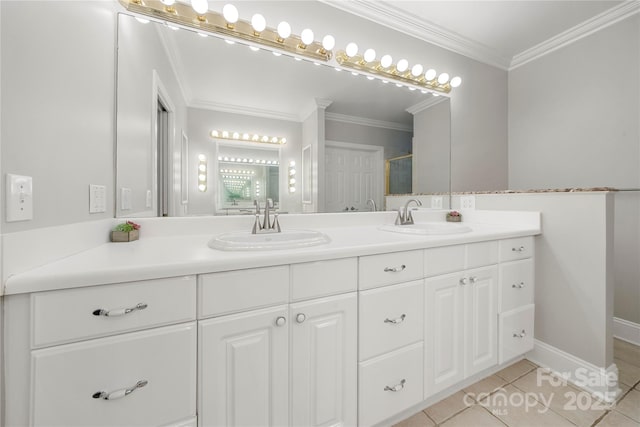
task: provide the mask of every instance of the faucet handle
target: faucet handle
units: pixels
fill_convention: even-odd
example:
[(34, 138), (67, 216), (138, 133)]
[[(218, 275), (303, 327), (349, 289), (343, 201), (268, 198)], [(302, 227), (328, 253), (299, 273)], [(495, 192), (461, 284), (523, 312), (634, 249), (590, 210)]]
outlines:
[(272, 224), (271, 228), (277, 231), (277, 232), (281, 232), (281, 228), (278, 219), (278, 213), (275, 213), (274, 216), (273, 224)]
[(266, 206), (269, 208), (273, 208), (274, 204), (273, 205), (273, 200), (271, 198), (267, 198), (266, 202)]
[(256, 215), (260, 215), (260, 207), (259, 203), (255, 198), (253, 202), (253, 203), (255, 207), (256, 211)]

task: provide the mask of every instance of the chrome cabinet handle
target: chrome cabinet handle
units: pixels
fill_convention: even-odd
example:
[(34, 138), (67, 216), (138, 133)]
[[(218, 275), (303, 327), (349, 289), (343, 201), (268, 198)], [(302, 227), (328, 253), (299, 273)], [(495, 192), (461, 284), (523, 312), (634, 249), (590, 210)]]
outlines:
[(306, 315), (302, 313), (300, 313), (296, 315), (296, 319), (297, 323), (303, 323), (306, 319)]
[(468, 283), (468, 279), (466, 278), (461, 278), (459, 281), (460, 285), (467, 285)]
[(512, 284), (512, 288), (517, 289), (521, 289), (525, 287), (525, 283), (523, 282), (518, 283), (520, 284)]
[(140, 388), (144, 387), (148, 384), (148, 380), (139, 380), (133, 387), (116, 390), (111, 392), (101, 391), (96, 392), (91, 396), (95, 399), (112, 400), (119, 399), (123, 397), (127, 396), (136, 390)]
[(384, 270), (386, 272), (400, 272), (406, 269), (406, 265), (402, 265), (399, 267), (385, 267)]
[(478, 279), (476, 276), (471, 276), (469, 279), (472, 284), (473, 284), (477, 283)]
[(384, 391), (398, 392), (402, 390), (405, 386), (406, 380), (404, 379), (402, 379), (399, 384), (396, 385), (392, 387), (390, 386), (385, 386)]
[(395, 319), (391, 319), (387, 318), (384, 320), (384, 323), (396, 324), (400, 324), (401, 323), (405, 320), (406, 316), (406, 314), (402, 314), (401, 316)]
[(521, 246), (518, 248), (513, 247), (512, 250), (514, 252), (521, 252), (525, 251), (525, 247), (523, 246)]
[(109, 310), (103, 309), (98, 309), (94, 310), (92, 314), (95, 316), (114, 317), (126, 315), (131, 313), (135, 311), (143, 310), (147, 308), (148, 304), (144, 303), (140, 303), (135, 306), (128, 308), (122, 308)]
[(524, 338), (526, 335), (526, 333), (524, 329), (520, 332), (522, 333), (514, 333), (513, 336), (515, 338)]
[(278, 326), (280, 327), (285, 325), (286, 323), (286, 318), (282, 316), (278, 316), (275, 322), (276, 326)]

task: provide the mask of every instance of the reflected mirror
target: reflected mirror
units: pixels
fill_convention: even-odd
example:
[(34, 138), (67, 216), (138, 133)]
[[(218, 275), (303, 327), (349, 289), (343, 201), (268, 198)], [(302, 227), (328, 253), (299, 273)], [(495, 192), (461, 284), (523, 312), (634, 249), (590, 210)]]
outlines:
[[(424, 109), (415, 110), (416, 105), (433, 103), (434, 97), (336, 70), (264, 51), (254, 51), (238, 43), (232, 45), (219, 38), (201, 36), (189, 30), (174, 30), (160, 23), (141, 23), (131, 16), (120, 14), (118, 20), (116, 216), (172, 216), (247, 213), (255, 199), (263, 204), (268, 197), (278, 201), (280, 211), (287, 212), (323, 212), (329, 207), (359, 206), (355, 201), (329, 200), (338, 193), (329, 191), (328, 177), (323, 175), (325, 163), (324, 143), (354, 151), (379, 152), (383, 160), (361, 183), (376, 182), (374, 200), (379, 207), (384, 205), (384, 160), (416, 153), (416, 144), (424, 144), (414, 133), (414, 118), (423, 115)], [(220, 141), (210, 137), (213, 129), (242, 134), (284, 137), (287, 144), (246, 143), (241, 147), (272, 152), (279, 166), (294, 163), (302, 166), (297, 177), (289, 177), (287, 167), (236, 167), (218, 159), (232, 156), (231, 151), (240, 141)], [(448, 190), (449, 174), (449, 141), (430, 139), (426, 144), (441, 145), (438, 155), (443, 159), (430, 163), (430, 173), (441, 175), (436, 180)], [(201, 155), (209, 159), (205, 175), (198, 169)], [(258, 154), (236, 154), (232, 155), (250, 160)], [(243, 171), (251, 174), (229, 173), (220, 170)], [(350, 194), (354, 198), (367, 199), (361, 194)], [(188, 141), (188, 150), (183, 149), (182, 140)], [(341, 171), (353, 175), (357, 170)], [(200, 186), (203, 175), (207, 182)]]
[(388, 159), (387, 158), (385, 168), (386, 182), (386, 189), (385, 194), (389, 195), (412, 194), (412, 155), (406, 155)]

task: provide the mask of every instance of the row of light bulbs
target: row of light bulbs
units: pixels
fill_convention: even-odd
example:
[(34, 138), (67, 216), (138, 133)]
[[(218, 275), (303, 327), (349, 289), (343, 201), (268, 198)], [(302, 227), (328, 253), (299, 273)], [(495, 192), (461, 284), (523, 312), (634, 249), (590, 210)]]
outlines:
[(199, 191), (204, 192), (207, 190), (207, 157), (203, 154), (199, 154), (198, 159), (198, 187)]
[(220, 169), (220, 173), (229, 173), (247, 175), (254, 175), (255, 173), (255, 171), (245, 170), (238, 170), (224, 169)]
[[(161, 0), (168, 25), (177, 29), (169, 21), (178, 21), (183, 25), (218, 32), (265, 45), (271, 48), (275, 47), (273, 53), (279, 55), (278, 48), (292, 53), (296, 56), (310, 57), (314, 62), (318, 60), (329, 61), (336, 44), (335, 37), (326, 34), (320, 43), (316, 43), (314, 32), (308, 28), (303, 29), (300, 36), (292, 36), (291, 24), (282, 20), (275, 29), (275, 34), (266, 38), (265, 32), (271, 35), (273, 31), (267, 28), (264, 16), (258, 13), (254, 14), (248, 22), (240, 20), (238, 9), (232, 4), (224, 4), (221, 16), (209, 11), (208, 0), (191, 0), (191, 7), (198, 16), (193, 20), (178, 20), (176, 8), (176, 0)], [(425, 94), (429, 91), (447, 93), (452, 89), (461, 85), (462, 79), (458, 76), (451, 77), (445, 72), (439, 74), (433, 69), (424, 70), (423, 64), (416, 64), (411, 67), (406, 59), (401, 59), (394, 65), (391, 55), (384, 55), (377, 61), (375, 49), (366, 49), (360, 56), (356, 42), (347, 43), (345, 50), (337, 52), (336, 59), (340, 66), (354, 70), (352, 74), (365, 73), (369, 79), (380, 78), (383, 82), (394, 81), (399, 88), (405, 86), (415, 90), (417, 85)], [(216, 130), (219, 135), (214, 137), (260, 142), (281, 143), (287, 142), (268, 137), (243, 135), (227, 132), (225, 136)], [(143, 11), (148, 13), (142, 0), (120, 0), (124, 5), (132, 4), (138, 6), (132, 9), (139, 13)], [(209, 25), (208, 18), (225, 21), (219, 25)], [(254, 46), (250, 46), (254, 51), (259, 49)], [(314, 45), (314, 49), (307, 49), (310, 45)], [(159, 13), (153, 13), (152, 16), (157, 17)], [(247, 30), (239, 27), (248, 26)], [(208, 35), (199, 31), (200, 35)], [(292, 46), (290, 41), (296, 41)]]
[(239, 158), (224, 156), (219, 156), (217, 160), (221, 162), (240, 163), (250, 164), (269, 165), (278, 165), (278, 161), (274, 160), (257, 159), (245, 158)]
[(286, 138), (282, 137), (254, 134), (234, 132), (230, 132), (225, 130), (221, 131), (217, 130), (213, 130), (209, 133), (212, 138), (225, 139), (254, 142), (277, 144), (284, 144), (287, 142)]

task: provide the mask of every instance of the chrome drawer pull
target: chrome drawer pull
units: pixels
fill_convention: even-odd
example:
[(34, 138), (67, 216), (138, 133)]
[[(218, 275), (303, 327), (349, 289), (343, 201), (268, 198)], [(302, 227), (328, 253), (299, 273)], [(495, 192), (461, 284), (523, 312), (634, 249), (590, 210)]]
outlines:
[(100, 309), (94, 310), (92, 314), (95, 316), (114, 317), (126, 315), (131, 313), (135, 311), (143, 310), (147, 308), (148, 304), (144, 303), (140, 303), (135, 306), (130, 308), (123, 308), (110, 310)]
[(524, 329), (518, 334), (519, 333), (514, 333), (513, 336), (515, 338), (524, 338), (526, 335), (526, 333)]
[(518, 247), (520, 248), (512, 248), (512, 251), (515, 252), (521, 252), (525, 251), (525, 247), (523, 246)]
[(399, 267), (385, 267), (384, 270), (386, 272), (400, 272), (406, 269), (406, 265), (402, 265)]
[(525, 283), (523, 282), (518, 283), (520, 284), (512, 284), (512, 288), (519, 289), (521, 289), (525, 287)]
[(402, 390), (405, 386), (406, 380), (404, 379), (402, 379), (400, 383), (392, 387), (388, 386), (385, 386), (384, 391), (398, 392)]
[(467, 285), (468, 283), (468, 279), (466, 278), (462, 278), (459, 280), (459, 284), (462, 285)]
[(386, 318), (384, 321), (384, 323), (398, 324), (402, 323), (405, 319), (406, 318), (406, 314), (402, 314), (399, 318), (393, 319)]
[(140, 388), (144, 387), (148, 384), (148, 380), (140, 380), (133, 386), (129, 388), (122, 389), (116, 390), (110, 393), (103, 391), (96, 392), (91, 396), (95, 399), (112, 400), (119, 399), (123, 397), (127, 396), (136, 390)]
[(478, 279), (476, 276), (471, 276), (469, 279), (472, 284), (477, 283)]

